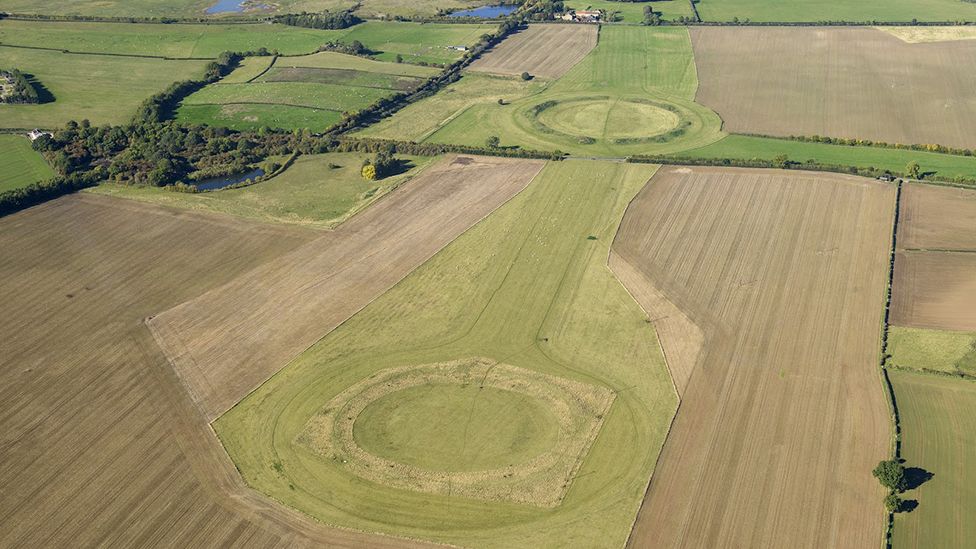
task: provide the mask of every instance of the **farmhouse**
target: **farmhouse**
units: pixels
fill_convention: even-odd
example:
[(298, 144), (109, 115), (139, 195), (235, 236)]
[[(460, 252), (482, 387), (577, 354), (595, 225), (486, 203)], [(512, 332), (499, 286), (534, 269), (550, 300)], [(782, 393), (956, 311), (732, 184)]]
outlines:
[(27, 134), (29, 138), (32, 142), (41, 137), (46, 136), (53, 137), (53, 133), (44, 131), (37, 129), (33, 129)]
[(597, 10), (571, 10), (561, 16), (562, 20), (584, 23), (599, 23), (601, 19), (602, 13)]

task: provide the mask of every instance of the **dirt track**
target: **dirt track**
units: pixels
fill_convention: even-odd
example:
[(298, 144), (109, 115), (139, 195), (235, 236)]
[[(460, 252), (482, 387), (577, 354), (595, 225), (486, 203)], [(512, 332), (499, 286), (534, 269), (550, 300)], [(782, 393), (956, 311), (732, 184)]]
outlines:
[(524, 72), (547, 79), (556, 79), (566, 73), (588, 54), (597, 44), (598, 33), (596, 25), (549, 25), (530, 25), (527, 29), (510, 36), (486, 54), (472, 63), (469, 68), (473, 71), (509, 75), (519, 75)]
[[(869, 472), (888, 452), (890, 421), (877, 364), (895, 188), (860, 178), (798, 172), (663, 167), (631, 204), (614, 244), (614, 252), (635, 269), (704, 333), (704, 346), (681, 394), (681, 403), (631, 536), (632, 547), (871, 547), (880, 543), (883, 524), (882, 491)], [(658, 333), (664, 341), (682, 332), (665, 330)], [(630, 286), (641, 283), (639, 277), (621, 277)], [(644, 291), (640, 286), (629, 288), (636, 297)]]
[(203, 414), (212, 421), (319, 339), (402, 279), (453, 239), (523, 189), (545, 164), (541, 161), (472, 157), (448, 157), (336, 230), (191, 301), (157, 315), (147, 323)]
[(327, 528), (246, 488), (207, 424), (201, 419), (143, 323), (144, 316), (190, 298), (303, 244), (318, 233), (244, 222), (222, 217), (187, 213), (105, 197), (73, 195), (0, 219), (0, 325), (5, 337), (0, 340), (0, 495), (0, 547), (82, 547), (105, 546), (236, 547), (367, 546), (400, 547), (413, 545), (405, 541)]
[(894, 143), (935, 144), (976, 149), (976, 94), (976, 41), (911, 44), (872, 28), (761, 28), (691, 28), (691, 33), (700, 83), (697, 100), (721, 115), (726, 131), (788, 136), (797, 135), (869, 139)]

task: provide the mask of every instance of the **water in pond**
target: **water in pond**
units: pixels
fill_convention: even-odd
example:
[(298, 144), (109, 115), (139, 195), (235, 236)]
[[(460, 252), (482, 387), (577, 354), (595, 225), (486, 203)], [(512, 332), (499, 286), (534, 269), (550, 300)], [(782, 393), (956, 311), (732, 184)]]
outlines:
[(453, 12), (449, 15), (452, 17), (473, 17), (489, 19), (503, 17), (515, 11), (518, 7), (514, 5), (498, 5), (494, 6), (485, 6), (473, 9)]
[(216, 3), (206, 10), (206, 14), (212, 14), (238, 12), (243, 12), (246, 6), (257, 9), (266, 9), (267, 5), (257, 5), (245, 6), (248, 0), (217, 0)]
[(205, 179), (194, 184), (199, 191), (209, 191), (224, 188), (232, 185), (237, 184), (249, 179), (254, 179), (265, 174), (264, 170), (257, 168), (246, 173)]

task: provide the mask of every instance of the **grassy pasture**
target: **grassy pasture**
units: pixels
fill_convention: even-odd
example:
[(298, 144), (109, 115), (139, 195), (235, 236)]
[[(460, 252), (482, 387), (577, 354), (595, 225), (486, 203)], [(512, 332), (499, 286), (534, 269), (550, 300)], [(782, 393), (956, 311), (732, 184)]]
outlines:
[(453, 45), (462, 45), (469, 46), (477, 42), (481, 35), (496, 30), (497, 24), (453, 24), (368, 21), (350, 29), (341, 39), (346, 42), (357, 40), (378, 52), (376, 56), (378, 60), (392, 62), (399, 53), (407, 63), (450, 63), (460, 59), (464, 53), (447, 48)]
[(890, 326), (888, 338), (888, 347), (892, 362), (899, 367), (976, 375), (976, 333), (960, 332)]
[(0, 193), (29, 185), (51, 177), (55, 174), (41, 155), (33, 150), (29, 140), (22, 136), (16, 135), (0, 135)]
[(907, 491), (902, 498), (918, 501), (918, 506), (911, 512), (896, 515), (892, 542), (894, 548), (966, 547), (976, 535), (976, 526), (971, 519), (976, 506), (976, 466), (973, 449), (976, 444), (976, 382), (892, 370), (891, 375), (900, 412), (902, 427), (902, 454), (908, 466), (919, 467), (933, 474), (932, 478), (916, 489)]
[(22, 105), (0, 105), (0, 126), (14, 128), (51, 128), (60, 127), (69, 120), (89, 119), (92, 124), (116, 124), (128, 121), (142, 101), (165, 88), (174, 81), (202, 77), (206, 61), (148, 59), (127, 57), (64, 54), (57, 52), (0, 47), (0, 66), (11, 66), (34, 75), (47, 88), (55, 101), (40, 104)]
[(859, 0), (855, 2), (847, 0), (825, 0), (817, 2), (802, 0), (699, 0), (696, 6), (703, 21), (730, 21), (734, 19), (770, 22), (816, 22), (820, 21), (885, 22), (909, 22), (915, 19), (922, 21), (976, 21), (976, 5), (956, 0)]
[[(601, 31), (599, 45), (557, 81), (532, 84), (495, 80), (491, 86), (482, 76), (468, 73), (461, 80), (432, 97), (405, 108), (396, 115), (364, 131), (362, 135), (482, 146), (489, 136), (500, 136), (502, 145), (547, 150), (557, 149), (579, 155), (615, 155), (674, 152), (702, 146), (722, 137), (721, 122), (717, 115), (693, 101), (698, 82), (688, 32), (682, 28), (651, 28), (624, 26), (606, 26)], [(593, 135), (578, 135), (554, 130), (538, 117), (549, 108), (571, 109), (573, 102), (589, 101), (599, 119), (588, 122), (598, 129)], [(677, 126), (667, 129), (677, 134), (654, 135), (654, 124), (647, 124), (646, 108), (639, 119), (632, 119), (631, 112), (644, 102), (669, 109), (678, 117)], [(505, 99), (506, 105), (498, 105), (498, 99)]]
[(238, 65), (232, 72), (221, 79), (221, 83), (245, 83), (257, 77), (265, 72), (277, 58), (270, 56), (261, 56), (259, 57), (247, 57), (241, 60)]
[[(625, 206), (654, 170), (647, 166), (571, 161), (549, 164), (526, 190), (456, 240), (414, 273), (319, 342), (213, 423), (248, 484), (329, 524), (476, 546), (555, 546), (620, 547), (625, 541), (677, 402), (656, 339), (642, 312), (606, 268), (607, 251)], [(367, 482), (347, 471), (341, 462), (323, 458), (295, 443), (307, 420), (339, 392), (384, 368), (450, 361), (473, 356), (494, 357), (519, 368), (617, 390), (615, 401), (561, 506), (549, 509), (418, 492)], [(463, 394), (448, 399), (454, 407)], [(453, 456), (435, 460), (444, 466)]]
[(976, 177), (976, 157), (969, 157), (917, 151), (811, 143), (771, 138), (736, 135), (728, 135), (722, 139), (704, 147), (682, 152), (681, 156), (704, 158), (760, 159), (771, 161), (783, 154), (793, 161), (803, 162), (814, 160), (820, 163), (845, 166), (874, 167), (902, 173), (911, 161), (918, 162), (923, 172), (929, 173), (935, 178)]
[(366, 182), (361, 178), (360, 167), (368, 155), (356, 153), (329, 153), (320, 155), (301, 156), (284, 173), (270, 180), (242, 188), (192, 194), (171, 192), (152, 187), (126, 186), (108, 183), (93, 188), (89, 192), (193, 210), (207, 211), (263, 221), (296, 224), (318, 228), (331, 228), (368, 206), (423, 170), (433, 160), (428, 157), (403, 157), (411, 168), (403, 173), (373, 182)]
[(648, 2), (619, 2), (611, 0), (569, 0), (564, 3), (569, 8), (579, 10), (604, 10), (608, 15), (614, 12), (618, 12), (620, 22), (631, 23), (639, 23), (643, 21), (644, 15), (644, 7), (649, 5), (657, 12), (661, 13), (662, 20), (675, 20), (682, 16), (694, 17), (689, 0), (668, 0)]
[(319, 53), (314, 55), (279, 58), (270, 69), (262, 74), (253, 65), (244, 65), (233, 72), (223, 81), (210, 85), (187, 97), (177, 111), (177, 118), (183, 121), (229, 127), (235, 129), (251, 129), (265, 126), (291, 129), (308, 128), (313, 131), (323, 131), (340, 120), (343, 112), (358, 111), (383, 97), (418, 87), (426, 76), (435, 73), (436, 69), (403, 64), (380, 62), (353, 56), (334, 53)]

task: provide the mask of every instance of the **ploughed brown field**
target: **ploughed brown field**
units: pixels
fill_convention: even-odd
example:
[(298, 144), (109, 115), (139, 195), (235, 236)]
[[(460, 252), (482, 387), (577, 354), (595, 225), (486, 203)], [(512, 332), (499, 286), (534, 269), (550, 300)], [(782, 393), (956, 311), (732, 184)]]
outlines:
[(614, 243), (611, 267), (625, 261), (632, 271), (620, 277), (658, 325), (680, 310), (678, 323), (693, 322), (700, 331), (659, 330), (669, 364), (676, 348), (684, 364), (678, 368), (679, 408), (630, 539), (633, 547), (871, 547), (881, 542), (883, 527), (882, 491), (870, 472), (877, 462), (888, 457), (891, 426), (878, 366), (878, 357), (896, 189), (875, 181), (841, 175), (753, 170), (663, 167), (630, 205)]
[(891, 323), (901, 326), (966, 331), (976, 331), (976, 228), (976, 191), (972, 190), (915, 184), (908, 184), (903, 187), (893, 286)]
[(90, 195), (72, 195), (0, 219), (0, 327), (5, 335), (0, 341), (0, 446), (0, 547), (168, 546), (173, 547), (258, 546), (404, 546), (407, 542), (325, 527), (246, 488), (207, 424), (201, 419), (142, 321), (146, 316), (184, 301), (296, 248), (319, 234), (295, 228), (284, 228)]
[(976, 40), (909, 44), (885, 32), (869, 28), (779, 28), (706, 27), (690, 29), (700, 83), (696, 100), (714, 110), (722, 117), (726, 131), (786, 136), (796, 135), (856, 138), (907, 144), (940, 144), (953, 147), (976, 148), (976, 48)]
[(337, 229), (208, 293), (157, 315), (147, 323), (203, 414), (212, 421), (327, 333), (379, 296), (467, 229), (522, 190), (544, 165), (542, 161), (463, 156), (447, 157)]
[(520, 75), (523, 71), (546, 79), (556, 79), (566, 73), (589, 53), (597, 44), (598, 30), (596, 25), (568, 25), (530, 25), (527, 29), (510, 36), (490, 51), (472, 63), (468, 69), (474, 71), (508, 75)]
[(902, 192), (899, 225), (898, 246), (903, 249), (954, 250), (976, 251), (976, 190), (918, 184), (904, 184)]

